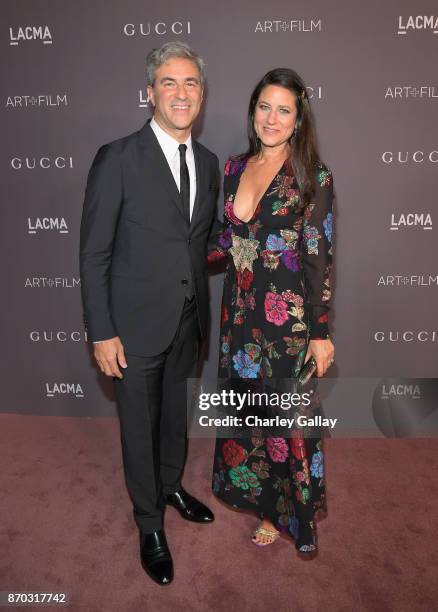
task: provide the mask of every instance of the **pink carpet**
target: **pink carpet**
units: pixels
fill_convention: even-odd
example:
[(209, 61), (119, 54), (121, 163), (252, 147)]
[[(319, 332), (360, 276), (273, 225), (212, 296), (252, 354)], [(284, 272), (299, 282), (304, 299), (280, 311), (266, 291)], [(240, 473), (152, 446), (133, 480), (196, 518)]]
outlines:
[(320, 553), (312, 562), (299, 559), (292, 544), (282, 538), (267, 549), (257, 549), (248, 539), (257, 519), (249, 515), (230, 511), (210, 494), (211, 440), (191, 440), (184, 482), (186, 489), (210, 505), (216, 516), (215, 524), (198, 526), (186, 522), (171, 508), (166, 511), (166, 531), (175, 562), (175, 580), (168, 588), (155, 585), (142, 571), (139, 561), (138, 537), (123, 479), (118, 423), (115, 419), (16, 416), (0, 414), (0, 440), (2, 455), (0, 490), (1, 533), (0, 590), (68, 591), (71, 598), (70, 610), (127, 612), (183, 610), (206, 611), (315, 611), (426, 612), (438, 609), (438, 527), (438, 445), (436, 440), (331, 439), (326, 442), (328, 516), (318, 524)]

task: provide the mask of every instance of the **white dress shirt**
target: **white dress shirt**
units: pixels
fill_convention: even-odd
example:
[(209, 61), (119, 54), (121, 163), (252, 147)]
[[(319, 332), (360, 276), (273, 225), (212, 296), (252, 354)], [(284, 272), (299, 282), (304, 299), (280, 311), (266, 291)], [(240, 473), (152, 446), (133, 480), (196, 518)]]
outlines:
[[(178, 189), (180, 192), (180, 153), (178, 148), (181, 143), (176, 140), (160, 127), (154, 118), (151, 119), (150, 126), (154, 133), (165, 156), (173, 176)], [(186, 156), (186, 161), (189, 173), (190, 187), (190, 220), (192, 217), (196, 193), (196, 173), (195, 162), (191, 134), (183, 144), (187, 145)]]

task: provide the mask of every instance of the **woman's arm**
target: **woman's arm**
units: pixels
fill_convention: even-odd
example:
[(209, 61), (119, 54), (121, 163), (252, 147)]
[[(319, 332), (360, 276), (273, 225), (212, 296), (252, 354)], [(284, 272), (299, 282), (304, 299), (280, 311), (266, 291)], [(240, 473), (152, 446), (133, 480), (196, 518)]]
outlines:
[[(208, 240), (208, 248), (207, 263), (210, 264), (222, 260), (227, 256), (232, 240), (232, 230), (226, 217), (225, 216), (223, 222), (216, 216), (212, 224)], [(227, 169), (230, 162), (226, 162), (224, 174), (224, 194), (226, 193), (227, 185)], [(218, 175), (220, 176), (218, 168)]]
[(213, 223), (208, 242), (208, 249), (207, 262), (210, 264), (225, 258), (231, 245), (231, 229), (227, 223), (219, 221), (220, 220), (216, 218)]
[(306, 289), (306, 303), (308, 310), (309, 328), (309, 347), (306, 361), (312, 354), (317, 362), (318, 366), (317, 375), (322, 376), (329, 366), (334, 354), (334, 348), (329, 338), (328, 317), (331, 294), (330, 285), (330, 274), (332, 265), (333, 245), (333, 178), (329, 169), (321, 165), (317, 172), (317, 180), (315, 196), (304, 212), (303, 238), (301, 255)]

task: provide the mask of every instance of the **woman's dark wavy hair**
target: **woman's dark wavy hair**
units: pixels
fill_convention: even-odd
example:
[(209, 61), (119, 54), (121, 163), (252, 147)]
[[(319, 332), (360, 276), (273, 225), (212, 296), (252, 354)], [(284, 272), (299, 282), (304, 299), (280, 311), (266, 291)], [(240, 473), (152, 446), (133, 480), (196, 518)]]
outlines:
[(247, 130), (249, 142), (249, 149), (238, 158), (242, 159), (248, 156), (257, 155), (261, 149), (261, 143), (254, 129), (254, 116), (257, 102), (263, 89), (269, 85), (280, 86), (290, 91), (295, 95), (297, 111), (295, 128), (290, 140), (291, 154), (289, 161), (289, 167), (298, 184), (302, 202), (302, 206), (307, 206), (315, 192), (316, 174), (316, 166), (321, 163), (317, 147), (313, 116), (310, 106), (309, 100), (303, 80), (294, 70), (286, 68), (277, 68), (267, 72), (257, 85), (252, 93), (249, 104)]

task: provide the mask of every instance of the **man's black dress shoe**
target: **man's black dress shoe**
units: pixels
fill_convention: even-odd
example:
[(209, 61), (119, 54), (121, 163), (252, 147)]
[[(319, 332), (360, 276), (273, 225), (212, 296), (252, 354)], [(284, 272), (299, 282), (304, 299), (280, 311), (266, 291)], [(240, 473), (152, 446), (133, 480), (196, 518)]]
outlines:
[(166, 497), (166, 503), (176, 508), (184, 519), (194, 522), (201, 523), (208, 523), (214, 521), (214, 515), (206, 506), (189, 494), (182, 488), (180, 490), (174, 493), (170, 494)]
[(165, 534), (163, 530), (159, 530), (149, 534), (140, 533), (140, 546), (142, 566), (146, 573), (156, 582), (161, 585), (169, 584), (173, 578), (173, 563), (166, 539)]

